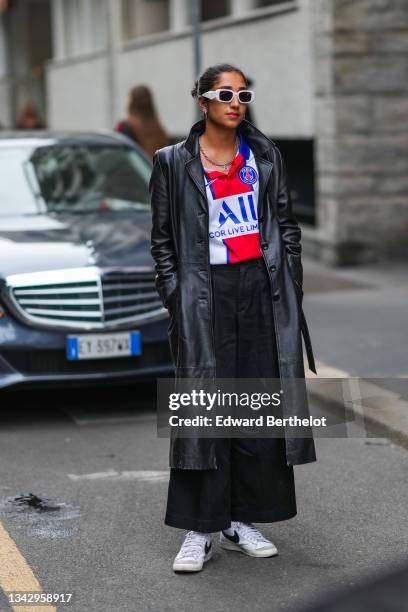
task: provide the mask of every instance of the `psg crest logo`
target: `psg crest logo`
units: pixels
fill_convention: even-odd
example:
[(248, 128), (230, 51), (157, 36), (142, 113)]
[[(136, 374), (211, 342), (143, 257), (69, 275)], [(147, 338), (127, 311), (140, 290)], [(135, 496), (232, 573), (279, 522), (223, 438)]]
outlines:
[(239, 176), (241, 181), (244, 183), (253, 185), (258, 179), (258, 176), (256, 171), (253, 167), (249, 166), (243, 166), (239, 172)]

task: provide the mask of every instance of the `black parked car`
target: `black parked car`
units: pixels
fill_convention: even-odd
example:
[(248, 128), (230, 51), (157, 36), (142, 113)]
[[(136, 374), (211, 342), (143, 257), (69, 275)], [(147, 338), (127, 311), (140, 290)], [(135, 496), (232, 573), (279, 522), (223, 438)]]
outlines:
[(21, 383), (45, 384), (99, 381), (118, 379), (139, 380), (171, 375), (173, 370), (167, 336), (168, 316), (160, 301), (154, 285), (154, 266), (150, 251), (151, 217), (148, 186), (151, 170), (151, 163), (138, 148), (121, 135), (108, 133), (70, 134), (44, 133), (39, 134), (3, 133), (0, 139), (0, 388)]

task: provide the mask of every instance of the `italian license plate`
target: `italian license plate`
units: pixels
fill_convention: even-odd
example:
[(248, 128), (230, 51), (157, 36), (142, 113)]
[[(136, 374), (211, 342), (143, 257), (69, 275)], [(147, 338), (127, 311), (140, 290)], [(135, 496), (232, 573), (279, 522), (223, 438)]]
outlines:
[(66, 339), (66, 354), (68, 360), (93, 359), (98, 359), (119, 357), (133, 355), (140, 355), (142, 351), (141, 346), (141, 336), (140, 331), (122, 332), (98, 334), (91, 334), (69, 335)]

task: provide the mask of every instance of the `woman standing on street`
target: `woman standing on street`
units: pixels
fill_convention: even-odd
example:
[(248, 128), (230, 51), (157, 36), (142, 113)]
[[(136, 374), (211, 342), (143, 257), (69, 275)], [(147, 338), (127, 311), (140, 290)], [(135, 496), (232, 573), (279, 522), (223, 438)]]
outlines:
[[(246, 110), (254, 96), (241, 69), (227, 64), (216, 64), (203, 73), (191, 93), (197, 100), (205, 118), (193, 125), (187, 140), (156, 151), (150, 186), (152, 210), (152, 255), (155, 261), (157, 290), (170, 315), (168, 332), (176, 379), (187, 378), (200, 382), (207, 378), (280, 378), (281, 389), (291, 389), (290, 400), (282, 403), (282, 416), (308, 417), (307, 395), (298, 386), (287, 388), (287, 381), (305, 378), (301, 334), (304, 338), (310, 368), (316, 373), (312, 349), (302, 306), (301, 232), (291, 208), (284, 162), (276, 145), (244, 118)], [(256, 557), (269, 557), (277, 554), (277, 549), (252, 523), (265, 523), (286, 520), (297, 514), (293, 465), (316, 461), (313, 438), (310, 432), (305, 438), (293, 437), (285, 429), (285, 437), (262, 439), (181, 438), (172, 432), (170, 451), (170, 476), (165, 524), (188, 531), (173, 564), (174, 571), (199, 571), (212, 555), (211, 533), (220, 531), (220, 547)]]

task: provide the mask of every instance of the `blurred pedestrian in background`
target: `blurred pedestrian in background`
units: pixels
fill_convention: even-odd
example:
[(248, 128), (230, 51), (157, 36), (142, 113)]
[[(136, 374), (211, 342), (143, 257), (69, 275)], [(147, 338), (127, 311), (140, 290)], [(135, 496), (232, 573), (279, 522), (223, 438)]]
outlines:
[(131, 89), (128, 96), (127, 115), (127, 119), (120, 121), (115, 129), (130, 138), (140, 146), (152, 160), (154, 152), (158, 149), (168, 145), (169, 141), (167, 134), (158, 117), (155, 107), (152, 94), (149, 88), (144, 85), (138, 85)]
[(45, 129), (45, 124), (41, 119), (33, 103), (29, 100), (23, 108), (19, 115), (17, 119), (16, 125), (16, 129), (21, 130), (26, 130)]

